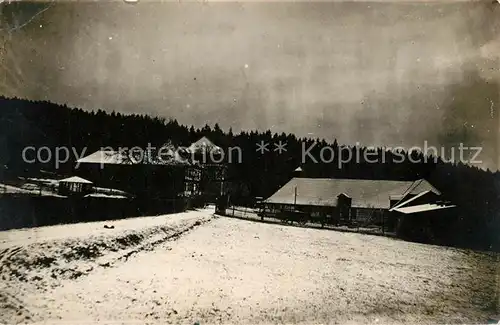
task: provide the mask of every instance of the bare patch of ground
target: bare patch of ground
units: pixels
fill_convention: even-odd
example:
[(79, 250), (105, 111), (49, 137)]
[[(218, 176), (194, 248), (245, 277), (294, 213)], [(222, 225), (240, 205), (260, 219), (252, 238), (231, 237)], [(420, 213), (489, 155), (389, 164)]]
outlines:
[[(218, 323), (308, 323), (485, 323), (496, 311), (498, 299), (498, 260), (496, 255), (406, 242), (383, 237), (251, 222), (229, 218), (217, 218), (201, 225), (202, 221), (212, 218), (207, 210), (176, 217), (170, 216), (163, 227), (177, 229), (199, 225), (174, 241), (160, 241), (149, 250), (140, 248), (142, 244), (134, 245), (137, 252), (126, 259), (113, 259), (109, 266), (98, 266), (78, 277), (58, 277), (56, 282), (50, 282), (52, 266), (62, 259), (36, 261), (36, 248), (28, 249), (33, 267), (29, 276), (39, 276), (38, 286), (9, 275), (1, 288), (0, 307), (13, 309), (2, 316), (1, 321), (11, 323), (27, 317), (30, 321), (49, 322), (63, 321), (124, 323), (130, 321), (139, 322), (207, 324)], [(85, 267), (89, 264), (86, 257), (74, 259), (74, 267)], [(18, 254), (12, 250), (27, 247), (16, 245), (2, 258), (10, 260)], [(59, 247), (56, 254), (45, 254), (44, 257), (63, 256)], [(109, 254), (88, 258), (95, 262)], [(117, 239), (125, 236), (115, 229)], [(1, 275), (5, 275), (7, 269), (2, 268)], [(89, 238), (90, 243), (100, 242)]]

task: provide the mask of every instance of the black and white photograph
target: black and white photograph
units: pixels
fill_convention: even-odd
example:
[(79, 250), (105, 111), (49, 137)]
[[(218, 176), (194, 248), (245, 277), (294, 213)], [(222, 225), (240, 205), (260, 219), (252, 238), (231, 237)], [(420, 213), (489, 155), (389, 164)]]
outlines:
[(0, 324), (402, 324), (500, 324), (500, 1), (494, 0), (246, 0), (0, 0)]

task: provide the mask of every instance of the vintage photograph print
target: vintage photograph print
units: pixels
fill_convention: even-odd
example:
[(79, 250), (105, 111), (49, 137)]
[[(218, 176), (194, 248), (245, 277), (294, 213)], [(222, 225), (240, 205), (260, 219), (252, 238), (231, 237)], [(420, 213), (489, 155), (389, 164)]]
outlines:
[(306, 324), (500, 324), (500, 0), (351, 0), (293, 1), (149, 0), (53, 1), (0, 0), (0, 324)]

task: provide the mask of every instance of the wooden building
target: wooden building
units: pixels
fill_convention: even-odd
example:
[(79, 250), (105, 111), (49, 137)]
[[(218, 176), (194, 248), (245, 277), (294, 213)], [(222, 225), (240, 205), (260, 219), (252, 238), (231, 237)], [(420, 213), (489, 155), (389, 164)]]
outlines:
[(211, 140), (204, 136), (186, 148), (195, 163), (199, 166), (201, 170), (199, 188), (201, 194), (207, 203), (214, 203), (218, 202), (220, 197), (225, 195), (227, 191), (227, 166), (224, 161), (225, 160), (223, 149), (212, 142)]
[[(175, 200), (180, 199), (185, 200), (188, 206), (198, 205), (216, 201), (217, 197), (224, 193), (225, 175), (226, 167), (224, 163), (218, 163), (223, 156), (222, 149), (214, 144), (207, 137), (203, 137), (188, 147), (178, 147), (168, 144), (153, 152), (145, 152), (139, 154), (129, 151), (100, 150), (78, 160), (78, 170), (81, 175), (90, 179), (101, 186), (117, 188), (132, 194), (139, 199), (150, 200), (154, 199), (163, 200)], [(196, 204), (188, 201), (196, 200)]]
[(428, 204), (426, 211), (436, 210), (437, 208), (452, 207), (448, 204), (439, 205), (441, 193), (427, 181), (423, 179), (415, 181), (373, 180), (357, 179), (342, 179), (308, 178), (295, 177), (263, 202), (263, 215), (274, 216), (288, 212), (303, 212), (310, 216), (311, 221), (317, 221), (322, 223), (338, 225), (367, 224), (381, 225), (390, 231), (395, 231), (399, 222), (400, 228), (405, 219), (401, 215), (407, 213), (413, 213), (412, 209), (404, 210), (415, 205)]
[(69, 196), (84, 196), (88, 194), (92, 191), (92, 182), (83, 178), (76, 176), (66, 178), (58, 181), (58, 191), (60, 195)]
[(189, 154), (182, 149), (173, 147), (168, 150), (164, 150), (160, 157), (155, 153), (150, 154), (150, 157), (136, 157), (131, 153), (108, 150), (100, 150), (78, 160), (79, 166), (78, 170), (80, 174), (93, 180), (101, 186), (117, 188), (132, 194), (138, 198), (153, 199), (173, 199), (196, 195), (199, 190), (199, 184), (201, 180), (200, 166), (189, 159)]
[(395, 230), (399, 237), (426, 242), (435, 242), (435, 238), (445, 238), (451, 224), (453, 224), (456, 217), (453, 210), (456, 206), (445, 200), (437, 193), (430, 190), (426, 190), (420, 183), (416, 182), (402, 196), (400, 200), (392, 206), (389, 212), (395, 215)]

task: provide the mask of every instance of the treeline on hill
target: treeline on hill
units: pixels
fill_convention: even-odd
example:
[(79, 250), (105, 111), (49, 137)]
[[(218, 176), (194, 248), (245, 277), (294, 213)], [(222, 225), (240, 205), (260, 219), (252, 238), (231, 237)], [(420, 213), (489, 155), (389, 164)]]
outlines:
[[(500, 232), (498, 213), (499, 209), (499, 173), (459, 163), (444, 162), (434, 157), (424, 157), (422, 153), (412, 152), (387, 152), (381, 148), (373, 149), (350, 147), (351, 152), (358, 152), (360, 160), (355, 159), (339, 164), (338, 155), (330, 162), (326, 163), (319, 159), (322, 148), (330, 147), (334, 153), (341, 152), (336, 141), (331, 143), (318, 139), (298, 138), (292, 134), (274, 134), (270, 132), (245, 131), (235, 134), (231, 130), (223, 131), (217, 124), (213, 127), (206, 125), (201, 129), (180, 125), (176, 120), (133, 114), (107, 113), (101, 110), (91, 112), (43, 101), (32, 101), (0, 97), (1, 112), (0, 117), (0, 170), (2, 178), (36, 173), (41, 169), (69, 175), (73, 172), (76, 158), (72, 153), (68, 161), (56, 171), (54, 162), (30, 164), (23, 162), (22, 151), (26, 146), (55, 148), (64, 146), (72, 148), (80, 155), (85, 148), (85, 153), (89, 154), (103, 147), (129, 147), (137, 146), (145, 148), (149, 145), (159, 147), (169, 140), (175, 145), (187, 146), (204, 135), (227, 152), (230, 147), (240, 148), (242, 153), (241, 161), (234, 155), (228, 167), (228, 175), (232, 182), (231, 193), (232, 201), (241, 204), (252, 204), (255, 198), (269, 196), (292, 177), (294, 169), (301, 165), (307, 177), (324, 177), (410, 180), (425, 178), (438, 188), (447, 199), (459, 205), (456, 222), (449, 229), (457, 234), (453, 239), (455, 245), (483, 248), (490, 248), (497, 243)], [(286, 143), (286, 152), (274, 151), (274, 143)], [(269, 143), (268, 150), (263, 153), (257, 151), (257, 143)], [(372, 151), (371, 159), (379, 163), (369, 163), (364, 158), (364, 151)], [(310, 149), (308, 158), (302, 163), (304, 149)], [(413, 157), (400, 162), (400, 156)], [(331, 160), (329, 155), (325, 153), (324, 158)], [(317, 162), (309, 157), (315, 157)]]

